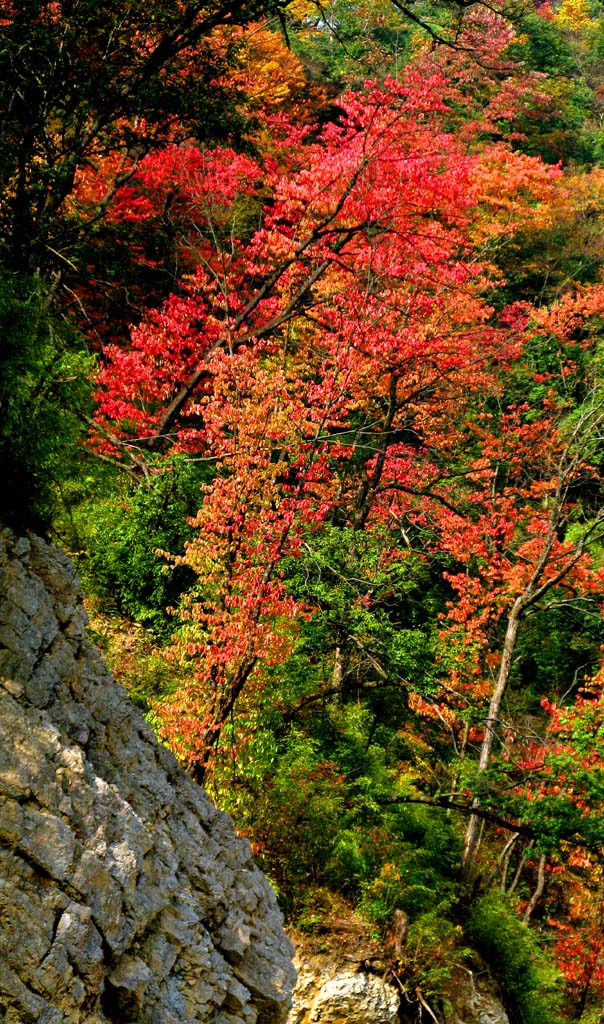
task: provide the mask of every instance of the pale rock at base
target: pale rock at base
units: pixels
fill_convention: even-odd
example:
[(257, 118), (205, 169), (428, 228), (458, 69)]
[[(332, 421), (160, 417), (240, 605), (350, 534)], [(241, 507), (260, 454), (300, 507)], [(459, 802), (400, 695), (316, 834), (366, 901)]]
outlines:
[[(334, 941), (333, 934), (327, 950), (317, 955), (302, 935), (296, 937), (297, 952), (295, 962), (298, 969), (298, 977), (288, 1024), (397, 1024), (404, 1020), (429, 1020), (430, 1012), (426, 1003), (422, 1006), (415, 1002), (413, 989), (405, 995), (403, 982), (397, 984), (391, 975), (367, 972), (361, 960), (354, 969), (345, 965), (345, 960), (353, 957), (341, 954), (341, 942)], [(439, 1002), (438, 1019), (443, 1024), (510, 1024), (510, 1020), (496, 992), (496, 986), (486, 969), (478, 971), (461, 968), (455, 970)], [(371, 952), (366, 941), (361, 940), (357, 951)], [(349, 943), (346, 948), (353, 951), (356, 947)]]
[(358, 971), (344, 970), (329, 966), (318, 972), (299, 967), (299, 977), (294, 993), (293, 1004), (288, 1024), (393, 1024), (397, 1021), (400, 1002), (400, 991), (377, 976)]
[(483, 972), (476, 975), (473, 971), (460, 969), (454, 973), (449, 986), (450, 1007), (443, 1024), (511, 1024), (508, 1015), (501, 1002), (493, 990), (493, 983), (489, 976)]

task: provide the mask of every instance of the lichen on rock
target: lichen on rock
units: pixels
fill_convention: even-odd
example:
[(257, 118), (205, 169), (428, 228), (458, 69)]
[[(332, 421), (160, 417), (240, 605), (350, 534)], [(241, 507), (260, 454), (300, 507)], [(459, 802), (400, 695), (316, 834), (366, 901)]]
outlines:
[(248, 842), (236, 836), (230, 817), (217, 810), (156, 739), (85, 636), (86, 619), (76, 574), (68, 557), (37, 537), (18, 538), (10, 530), (1, 530), (0, 547), (0, 1017), (8, 1024), (198, 1024), (280, 1024), (287, 1015), (295, 974), (291, 961), (292, 952), (271, 887), (252, 861)]

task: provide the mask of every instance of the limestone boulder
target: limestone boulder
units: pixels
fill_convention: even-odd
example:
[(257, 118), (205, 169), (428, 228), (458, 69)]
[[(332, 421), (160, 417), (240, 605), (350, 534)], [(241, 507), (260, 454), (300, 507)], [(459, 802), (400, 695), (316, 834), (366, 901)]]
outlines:
[(361, 971), (337, 970), (331, 976), (327, 973), (316, 975), (301, 967), (290, 1017), (291, 1024), (397, 1024), (400, 1001), (400, 991), (381, 978)]

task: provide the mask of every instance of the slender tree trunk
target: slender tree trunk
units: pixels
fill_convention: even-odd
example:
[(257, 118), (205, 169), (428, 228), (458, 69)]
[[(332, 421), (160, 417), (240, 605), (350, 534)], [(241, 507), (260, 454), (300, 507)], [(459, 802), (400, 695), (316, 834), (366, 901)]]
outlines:
[(527, 906), (523, 919), (524, 924), (528, 924), (531, 916), (544, 890), (545, 884), (545, 874), (546, 860), (545, 855), (541, 855), (539, 863), (537, 884), (535, 889)]
[[(482, 742), (478, 766), (478, 778), (489, 767), (502, 702), (509, 682), (522, 614), (526, 603), (525, 594), (517, 598), (510, 612), (497, 680), (490, 702), (485, 724), (485, 734)], [(472, 874), (480, 841), (480, 830), (481, 820), (478, 815), (472, 814), (469, 819), (465, 834), (462, 858), (462, 877), (468, 881)], [(480, 797), (476, 794), (471, 806), (477, 808), (480, 803)]]
[[(582, 557), (589, 537), (594, 535), (604, 519), (604, 513), (600, 513), (568, 554), (558, 562), (555, 571), (546, 579), (546, 571), (550, 562), (567, 497), (570, 482), (581, 464), (586, 441), (596, 427), (600, 429), (602, 414), (599, 408), (590, 411), (576, 427), (567, 447), (561, 457), (558, 469), (558, 482), (552, 500), (547, 531), (544, 536), (541, 551), (524, 589), (517, 597), (510, 610), (497, 679), (490, 701), (478, 765), (478, 789), (481, 775), (486, 771), (490, 763), (501, 706), (508, 686), (521, 622), (527, 611), (539, 601), (541, 597), (563, 580)], [(480, 817), (472, 813), (467, 825), (462, 856), (462, 877), (467, 881), (471, 880), (480, 843)], [(478, 792), (473, 799), (471, 807), (477, 809), (482, 801)]]
[(342, 682), (344, 674), (344, 662), (341, 647), (337, 646), (335, 650), (334, 661), (332, 675), (332, 689), (335, 691), (340, 691), (342, 686)]

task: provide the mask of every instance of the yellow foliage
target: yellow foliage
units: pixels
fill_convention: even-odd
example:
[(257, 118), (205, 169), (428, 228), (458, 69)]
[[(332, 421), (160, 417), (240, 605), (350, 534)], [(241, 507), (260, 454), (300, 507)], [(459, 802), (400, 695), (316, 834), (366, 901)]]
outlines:
[(582, 31), (592, 26), (587, 0), (564, 0), (554, 17), (554, 21), (562, 28), (574, 31)]
[(260, 26), (246, 33), (245, 46), (244, 70), (247, 74), (246, 91), (248, 98), (252, 105), (268, 109), (281, 107), (304, 92), (306, 84), (303, 66), (300, 61), (286, 46), (280, 34)]

